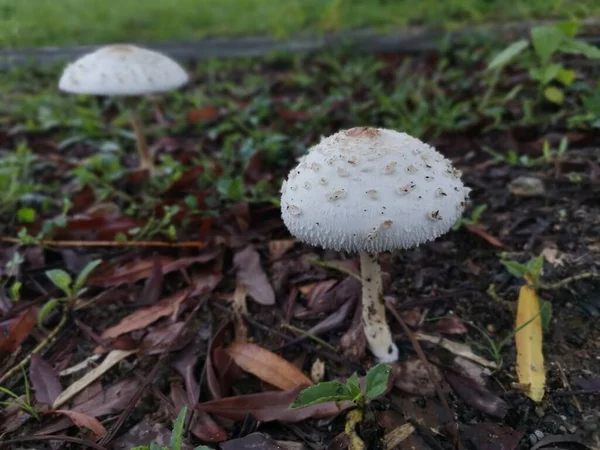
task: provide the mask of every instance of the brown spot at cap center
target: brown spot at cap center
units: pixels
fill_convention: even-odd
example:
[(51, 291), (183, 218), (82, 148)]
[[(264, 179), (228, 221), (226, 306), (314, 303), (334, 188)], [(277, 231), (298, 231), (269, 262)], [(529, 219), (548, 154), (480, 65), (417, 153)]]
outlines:
[(107, 51), (111, 53), (128, 53), (134, 51), (134, 47), (130, 45), (126, 44), (115, 44), (106, 49), (108, 50)]
[(355, 128), (348, 129), (345, 134), (351, 137), (359, 137), (374, 138), (379, 135), (379, 130), (375, 128), (367, 127), (353, 127)]

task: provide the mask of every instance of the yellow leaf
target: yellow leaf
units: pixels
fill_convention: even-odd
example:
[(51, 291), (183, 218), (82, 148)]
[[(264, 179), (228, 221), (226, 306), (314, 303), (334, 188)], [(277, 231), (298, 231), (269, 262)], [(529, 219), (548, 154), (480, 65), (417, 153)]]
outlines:
[(544, 360), (542, 350), (542, 323), (540, 311), (540, 302), (533, 288), (528, 285), (524, 285), (520, 289), (517, 312), (515, 341), (517, 350), (517, 372), (519, 383), (526, 388), (526, 395), (536, 402), (540, 402), (544, 396), (545, 380)]

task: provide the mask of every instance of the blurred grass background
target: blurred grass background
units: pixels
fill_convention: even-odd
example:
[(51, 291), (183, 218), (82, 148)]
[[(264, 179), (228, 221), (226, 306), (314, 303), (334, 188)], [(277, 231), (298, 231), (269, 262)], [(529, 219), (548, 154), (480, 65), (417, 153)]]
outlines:
[(0, 0), (0, 46), (15, 48), (46, 46), (97, 44), (125, 41), (146, 41), (191, 40), (207, 36), (228, 36), (248, 34), (269, 34), (279, 38), (301, 32), (337, 31), (363, 27), (388, 29), (417, 24), (448, 29), (467, 23), (503, 22), (539, 18), (582, 18), (600, 15), (600, 0)]

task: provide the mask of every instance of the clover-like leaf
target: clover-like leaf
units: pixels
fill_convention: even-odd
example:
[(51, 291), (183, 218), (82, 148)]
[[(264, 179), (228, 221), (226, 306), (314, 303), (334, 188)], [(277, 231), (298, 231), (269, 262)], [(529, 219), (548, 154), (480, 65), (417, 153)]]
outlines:
[(365, 396), (369, 399), (373, 399), (381, 395), (386, 391), (391, 370), (390, 366), (384, 363), (380, 363), (369, 370), (366, 376), (366, 383)]

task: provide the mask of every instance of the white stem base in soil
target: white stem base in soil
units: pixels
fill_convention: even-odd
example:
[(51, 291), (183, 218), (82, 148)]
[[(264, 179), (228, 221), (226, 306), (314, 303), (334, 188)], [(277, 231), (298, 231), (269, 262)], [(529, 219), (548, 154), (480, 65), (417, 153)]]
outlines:
[(362, 285), (362, 315), (365, 335), (370, 349), (379, 362), (393, 362), (398, 360), (398, 349), (392, 339), (390, 328), (387, 323), (382, 283), (381, 270), (378, 260), (378, 255), (365, 252), (360, 252), (360, 258)]

